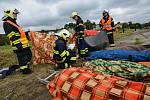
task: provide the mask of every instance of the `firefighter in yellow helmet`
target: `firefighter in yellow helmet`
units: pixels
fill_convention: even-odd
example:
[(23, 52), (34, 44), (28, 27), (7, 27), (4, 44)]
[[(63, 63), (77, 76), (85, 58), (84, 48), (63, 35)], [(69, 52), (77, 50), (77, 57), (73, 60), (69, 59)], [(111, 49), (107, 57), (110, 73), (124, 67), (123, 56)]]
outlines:
[[(16, 19), (17, 21), (17, 16), (19, 12), (17, 9), (6, 9), (8, 10), (4, 10), (4, 17), (2, 17), (3, 25), (4, 30), (6, 35), (9, 39), (10, 41), (11, 46), (12, 44), (12, 48), (14, 52), (17, 56), (19, 64), (19, 67), (22, 74), (27, 74), (31, 73), (31, 71), (29, 67), (29, 63), (32, 57), (32, 54), (29, 46), (29, 42), (26, 36), (26, 34), (23, 30), (22, 27), (17, 24)], [(8, 70), (10, 71), (14, 71), (15, 69), (13, 70)], [(10, 67), (9, 69), (11, 69)]]
[(71, 65), (75, 63), (76, 63), (76, 53), (67, 47), (67, 42), (71, 34), (68, 30), (64, 29), (62, 30), (58, 33), (56, 34), (59, 34), (58, 38), (55, 42), (54, 50), (53, 54), (54, 53), (53, 57), (57, 64), (57, 68), (60, 69), (69, 68), (70, 66)]
[(109, 14), (108, 10), (104, 10), (103, 13), (103, 17), (100, 21), (99, 25), (102, 30), (106, 31), (108, 38), (110, 46), (110, 47), (114, 47), (115, 46), (114, 41), (113, 35), (114, 27), (114, 23), (113, 19)]
[(88, 46), (85, 41), (84, 38), (84, 34), (85, 26), (83, 25), (83, 21), (77, 12), (72, 12), (71, 16), (73, 20), (74, 19), (76, 21), (75, 34), (77, 39), (78, 53), (80, 58), (85, 59), (87, 56), (88, 58)]

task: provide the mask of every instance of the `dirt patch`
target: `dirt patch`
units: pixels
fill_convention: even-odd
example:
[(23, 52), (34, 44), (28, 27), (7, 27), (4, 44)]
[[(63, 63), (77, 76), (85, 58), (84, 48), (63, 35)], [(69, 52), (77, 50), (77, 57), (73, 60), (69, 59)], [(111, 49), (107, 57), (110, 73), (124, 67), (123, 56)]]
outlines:
[(18, 71), (13, 74), (2, 80), (0, 80), (0, 100), (44, 100), (42, 99), (46, 100), (50, 100), (50, 96), (47, 87), (46, 89), (46, 85), (40, 83), (38, 79), (37, 80), (37, 76), (38, 76), (42, 77), (49, 74), (49, 70), (52, 69), (52, 65), (36, 65), (38, 66), (33, 66), (32, 69), (34, 72), (32, 74), (28, 75), (24, 75), (20, 74), (20, 72)]

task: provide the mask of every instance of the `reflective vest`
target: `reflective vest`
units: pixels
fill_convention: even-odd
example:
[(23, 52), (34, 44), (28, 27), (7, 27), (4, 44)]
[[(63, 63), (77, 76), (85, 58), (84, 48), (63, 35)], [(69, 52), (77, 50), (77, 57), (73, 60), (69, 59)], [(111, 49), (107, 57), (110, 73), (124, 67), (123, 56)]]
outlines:
[(102, 29), (105, 30), (112, 30), (111, 21), (112, 23), (112, 17), (110, 15), (107, 22), (106, 23), (104, 19), (101, 20), (101, 23), (103, 27)]
[(20, 34), (20, 39), (19, 39), (22, 44), (23, 48), (29, 47), (29, 42), (24, 31), (23, 31), (22, 27), (19, 26), (12, 22), (13, 21), (8, 20), (4, 22), (6, 22), (9, 23), (18, 29)]

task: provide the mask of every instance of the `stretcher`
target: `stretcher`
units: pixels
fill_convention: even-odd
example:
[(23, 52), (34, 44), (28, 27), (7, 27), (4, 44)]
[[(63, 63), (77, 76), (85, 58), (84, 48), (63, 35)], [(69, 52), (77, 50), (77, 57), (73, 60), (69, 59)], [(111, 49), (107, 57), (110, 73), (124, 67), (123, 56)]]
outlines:
[(60, 71), (50, 70), (50, 74), (44, 78), (42, 78), (38, 76), (37, 77), (38, 80), (42, 83), (46, 85), (48, 84), (51, 79), (53, 79), (53, 77)]

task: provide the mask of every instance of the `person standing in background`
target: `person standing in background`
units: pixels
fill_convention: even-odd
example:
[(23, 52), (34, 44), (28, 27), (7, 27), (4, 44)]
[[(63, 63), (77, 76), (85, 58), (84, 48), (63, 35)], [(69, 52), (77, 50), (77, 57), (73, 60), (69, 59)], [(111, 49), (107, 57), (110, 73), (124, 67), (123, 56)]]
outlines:
[(79, 57), (82, 59), (86, 59), (84, 58), (88, 57), (88, 47), (84, 39), (84, 34), (85, 26), (83, 25), (83, 21), (77, 12), (72, 12), (71, 17), (72, 19), (76, 21), (75, 33), (77, 41), (78, 51)]
[(108, 38), (110, 46), (110, 47), (114, 47), (115, 46), (114, 41), (113, 33), (114, 29), (114, 23), (113, 19), (109, 14), (108, 10), (104, 10), (103, 13), (103, 17), (100, 21), (99, 24), (100, 28), (104, 31), (106, 31)]

